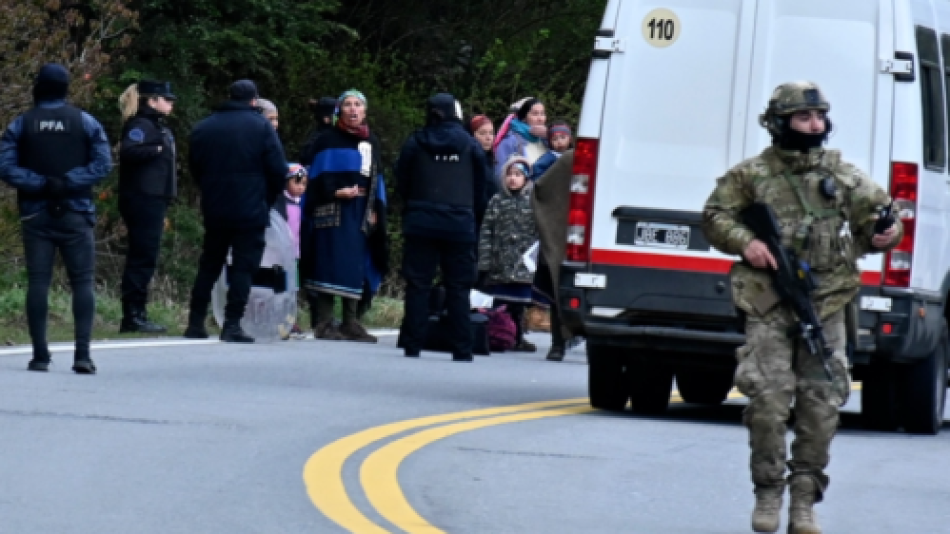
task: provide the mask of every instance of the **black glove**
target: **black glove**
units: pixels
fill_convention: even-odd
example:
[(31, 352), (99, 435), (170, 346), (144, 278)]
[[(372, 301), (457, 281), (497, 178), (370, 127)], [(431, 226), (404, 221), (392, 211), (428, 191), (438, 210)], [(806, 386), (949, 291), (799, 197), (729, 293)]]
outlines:
[(896, 222), (894, 212), (893, 214), (894, 203), (892, 202), (887, 206), (882, 208), (882, 210), (878, 213), (878, 217), (873, 230), (875, 234), (882, 234)]
[(46, 194), (53, 198), (64, 198), (68, 193), (66, 180), (63, 177), (51, 176), (46, 178), (46, 182), (43, 189)]

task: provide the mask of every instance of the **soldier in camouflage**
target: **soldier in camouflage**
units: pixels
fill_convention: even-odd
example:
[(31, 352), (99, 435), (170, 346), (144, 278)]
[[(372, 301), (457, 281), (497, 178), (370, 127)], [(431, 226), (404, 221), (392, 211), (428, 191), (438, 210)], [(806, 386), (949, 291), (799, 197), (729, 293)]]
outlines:
[[(755, 486), (756, 504), (751, 520), (754, 532), (777, 532), (785, 485), (791, 494), (789, 533), (821, 534), (812, 504), (820, 502), (830, 480), (824, 471), (829, 461), (830, 445), (839, 423), (839, 407), (845, 403), (851, 390), (847, 368), (845, 310), (860, 288), (860, 274), (856, 261), (864, 254), (888, 250), (896, 246), (904, 233), (899, 220), (878, 235), (873, 229), (881, 209), (891, 203), (890, 196), (859, 169), (842, 160), (840, 152), (822, 148), (832, 128), (827, 114), (831, 106), (815, 83), (795, 82), (778, 86), (759, 122), (772, 136), (773, 144), (756, 157), (744, 161), (721, 177), (704, 207), (704, 232), (712, 245), (726, 254), (741, 255), (745, 261), (735, 264), (730, 273), (734, 303), (745, 313), (747, 343), (737, 350), (736, 388), (750, 399), (743, 418), (750, 434), (752, 480)], [(829, 343), (834, 350), (832, 381), (826, 377), (819, 356), (811, 355), (791, 330), (794, 321), (790, 311), (780, 303), (767, 271), (777, 266), (766, 245), (740, 222), (739, 212), (756, 201), (772, 207), (782, 229), (784, 245), (796, 251), (815, 273), (818, 283), (812, 297)], [(796, 415), (789, 472), (786, 482), (786, 424), (794, 398)]]

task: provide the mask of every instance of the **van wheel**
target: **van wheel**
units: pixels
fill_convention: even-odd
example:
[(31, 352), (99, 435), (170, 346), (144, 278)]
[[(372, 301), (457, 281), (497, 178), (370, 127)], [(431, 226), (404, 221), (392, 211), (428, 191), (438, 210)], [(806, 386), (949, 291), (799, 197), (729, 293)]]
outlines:
[(734, 374), (734, 369), (722, 370), (717, 369), (713, 370), (676, 371), (676, 383), (678, 391), (684, 402), (693, 404), (712, 405), (719, 405), (726, 399), (733, 386)]
[(933, 435), (938, 434), (942, 428), (947, 386), (946, 383), (948, 350), (948, 336), (947, 329), (945, 326), (938, 344), (932, 353), (925, 358), (906, 367), (906, 372), (904, 376), (901, 409), (900, 413), (902, 425), (907, 433)]
[(587, 342), (587, 351), (589, 375), (589, 395), (591, 407), (611, 411), (623, 411), (629, 398), (627, 383), (627, 376), (621, 349)]
[(665, 412), (670, 402), (673, 378), (673, 370), (668, 366), (649, 360), (638, 359), (629, 361), (627, 370), (632, 409), (635, 413), (645, 415), (656, 415)]
[(869, 430), (886, 431), (895, 431), (898, 427), (897, 405), (898, 401), (895, 373), (901, 369), (887, 361), (878, 361), (873, 359), (864, 374), (861, 392), (861, 411), (862, 425)]

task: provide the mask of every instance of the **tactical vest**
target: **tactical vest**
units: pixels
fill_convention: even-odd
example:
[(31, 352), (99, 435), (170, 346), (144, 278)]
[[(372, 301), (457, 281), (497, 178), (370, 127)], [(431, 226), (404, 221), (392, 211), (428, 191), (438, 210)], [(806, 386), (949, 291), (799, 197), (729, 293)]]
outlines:
[(423, 149), (417, 151), (413, 165), (414, 174), (409, 199), (413, 201), (421, 201), (467, 208), (474, 208), (474, 164), (470, 150), (463, 150), (459, 153), (431, 154)]
[[(755, 178), (756, 198), (764, 201), (773, 207), (782, 229), (783, 245), (792, 249), (816, 272), (830, 272), (844, 264), (856, 269), (855, 251), (851, 230), (849, 226), (850, 210), (847, 200), (856, 185), (851, 177), (838, 171), (841, 157), (836, 153), (828, 152), (822, 159), (821, 165), (802, 173), (795, 174), (786, 168), (776, 175)], [(828, 179), (834, 186), (833, 195), (822, 191), (822, 181)]]
[[(18, 151), (18, 165), (40, 175), (63, 177), (69, 170), (89, 164), (91, 141), (83, 126), (82, 111), (70, 105), (65, 105), (57, 108), (48, 109), (36, 107), (26, 112), (22, 117), (22, 131), (17, 143)], [(30, 193), (18, 191), (18, 200), (47, 200), (44, 192)], [(92, 198), (92, 188), (72, 193), (69, 198)]]

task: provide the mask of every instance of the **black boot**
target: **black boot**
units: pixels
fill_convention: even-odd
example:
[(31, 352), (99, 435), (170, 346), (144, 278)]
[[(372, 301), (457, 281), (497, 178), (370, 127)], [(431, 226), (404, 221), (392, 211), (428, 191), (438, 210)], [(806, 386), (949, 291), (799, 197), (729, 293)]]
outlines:
[(72, 369), (76, 374), (96, 374), (96, 368), (90, 356), (88, 349), (82, 350), (77, 349), (75, 353), (74, 362)]
[(183, 335), (185, 338), (194, 339), (206, 339), (210, 337), (205, 326), (205, 320), (207, 312), (207, 307), (196, 306), (192, 304), (189, 316), (188, 325)]
[(165, 327), (149, 321), (144, 306), (130, 305), (123, 303), (123, 318), (120, 325), (119, 333), (134, 333), (157, 334), (167, 332)]
[(220, 335), (220, 340), (225, 342), (236, 343), (254, 343), (255, 339), (243, 331), (239, 321), (234, 321), (226, 320)]
[(34, 347), (33, 357), (28, 364), (28, 371), (47, 372), (51, 361), (51, 356), (48, 349), (42, 349), (38, 350)]

